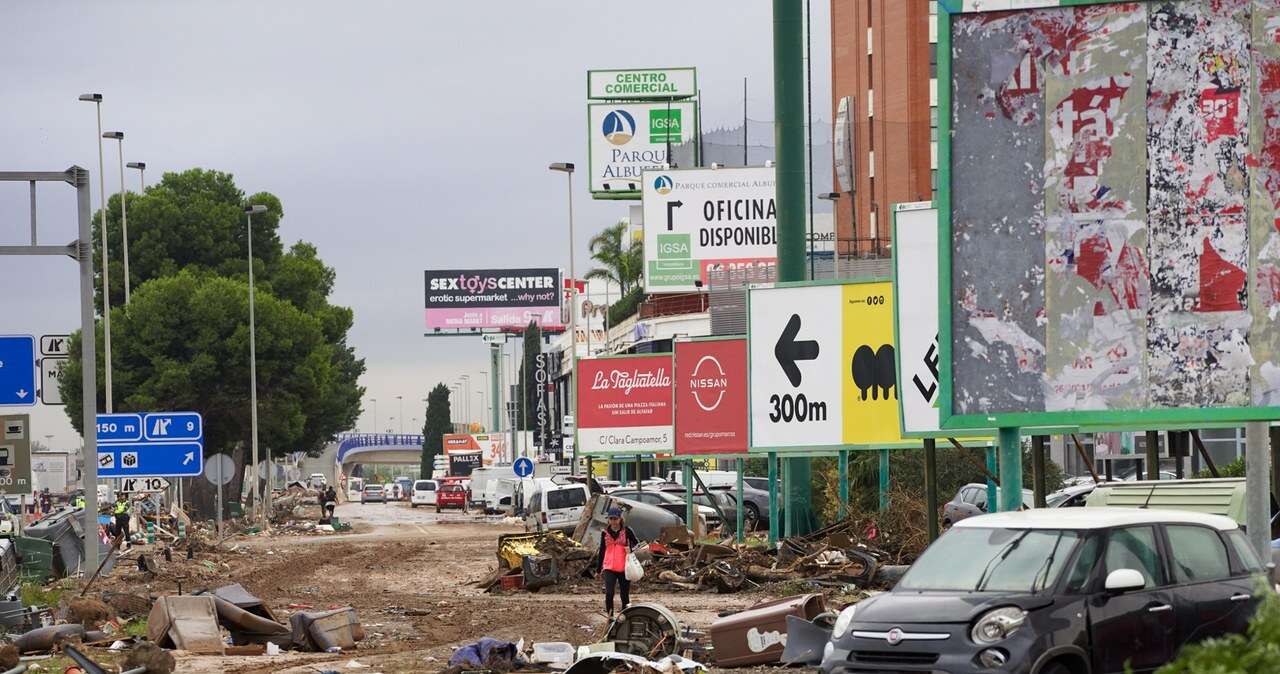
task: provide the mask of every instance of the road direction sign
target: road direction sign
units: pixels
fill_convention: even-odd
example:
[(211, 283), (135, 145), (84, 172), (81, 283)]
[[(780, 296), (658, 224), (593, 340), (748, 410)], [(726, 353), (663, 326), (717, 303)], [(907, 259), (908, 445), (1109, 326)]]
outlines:
[(31, 490), (30, 431), (30, 420), (28, 414), (0, 416), (0, 494), (29, 494)]
[(40, 402), (46, 405), (64, 405), (65, 403), (61, 395), (60, 386), (63, 371), (69, 359), (68, 357), (59, 357), (45, 356), (40, 361), (40, 379), (39, 396)]
[(204, 476), (208, 481), (216, 486), (228, 484), (233, 478), (235, 474), (235, 467), (231, 457), (225, 454), (216, 454), (209, 457), (205, 464)]
[(98, 451), (99, 477), (178, 476), (199, 476), (203, 467), (203, 433), (201, 416), (194, 412), (164, 412), (157, 413), (97, 415)]
[(531, 476), (534, 471), (534, 465), (533, 461), (526, 457), (520, 457), (515, 460), (513, 464), (513, 472), (517, 477), (524, 478)]
[(30, 406), (36, 403), (36, 370), (35, 341), (33, 337), (28, 335), (19, 336), (0, 336), (0, 406)]
[(69, 356), (70, 352), (69, 335), (43, 335), (40, 339), (40, 354), (43, 356)]
[(121, 479), (118, 491), (125, 492), (161, 492), (167, 490), (170, 485), (169, 481), (162, 477), (134, 477)]

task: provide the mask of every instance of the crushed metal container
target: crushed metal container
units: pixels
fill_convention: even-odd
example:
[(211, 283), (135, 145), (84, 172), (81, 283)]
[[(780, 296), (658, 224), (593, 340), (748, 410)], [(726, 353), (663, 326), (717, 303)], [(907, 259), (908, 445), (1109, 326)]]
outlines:
[(365, 632), (358, 620), (354, 609), (349, 607), (322, 612), (304, 612), (295, 614), (289, 618), (294, 645), (302, 650), (325, 651), (333, 647), (349, 650), (354, 648), (356, 643), (364, 638)]
[(189, 651), (195, 653), (223, 655), (225, 646), (220, 633), (217, 615), (217, 607), (213, 596), (178, 595), (161, 597), (157, 599), (148, 618), (148, 636), (151, 641), (163, 647)]
[(788, 629), (787, 616), (795, 616), (806, 621), (811, 621), (826, 610), (822, 594), (807, 594), (784, 598), (756, 605), (741, 612), (716, 620), (710, 628), (717, 666), (736, 666), (775, 663), (779, 662), (786, 646)]

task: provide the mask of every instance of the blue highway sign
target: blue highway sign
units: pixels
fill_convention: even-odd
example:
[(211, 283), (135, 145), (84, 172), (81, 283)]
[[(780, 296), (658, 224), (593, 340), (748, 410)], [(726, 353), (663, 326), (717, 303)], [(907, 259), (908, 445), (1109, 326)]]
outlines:
[(201, 414), (193, 412), (163, 412), (135, 414), (104, 414), (97, 417), (98, 452), (97, 457), (98, 476), (102, 478), (147, 476), (174, 477), (201, 475), (203, 468), (203, 426)]
[(516, 476), (523, 478), (531, 476), (534, 471), (534, 465), (533, 461), (526, 457), (520, 457), (515, 460), (513, 464), (513, 471)]
[(36, 403), (36, 354), (34, 337), (29, 336), (0, 336), (0, 406), (30, 406)]

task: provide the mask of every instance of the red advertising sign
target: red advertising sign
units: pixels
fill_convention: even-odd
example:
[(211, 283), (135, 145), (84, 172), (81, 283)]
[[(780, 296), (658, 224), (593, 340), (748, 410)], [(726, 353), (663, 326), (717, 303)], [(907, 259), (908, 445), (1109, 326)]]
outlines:
[(656, 355), (577, 360), (578, 417), (577, 421), (579, 450), (587, 454), (643, 453), (670, 452), (673, 448), (672, 361), (671, 355)]
[(675, 349), (676, 455), (746, 453), (748, 445), (747, 344), (744, 338), (706, 341), (677, 342)]

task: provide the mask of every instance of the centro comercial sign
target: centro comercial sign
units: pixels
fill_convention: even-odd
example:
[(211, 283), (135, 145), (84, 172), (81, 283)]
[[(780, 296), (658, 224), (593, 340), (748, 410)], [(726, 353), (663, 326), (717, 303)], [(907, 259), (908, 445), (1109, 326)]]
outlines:
[(599, 70), (588, 71), (588, 99), (599, 100), (658, 100), (691, 98), (697, 95), (696, 68)]

